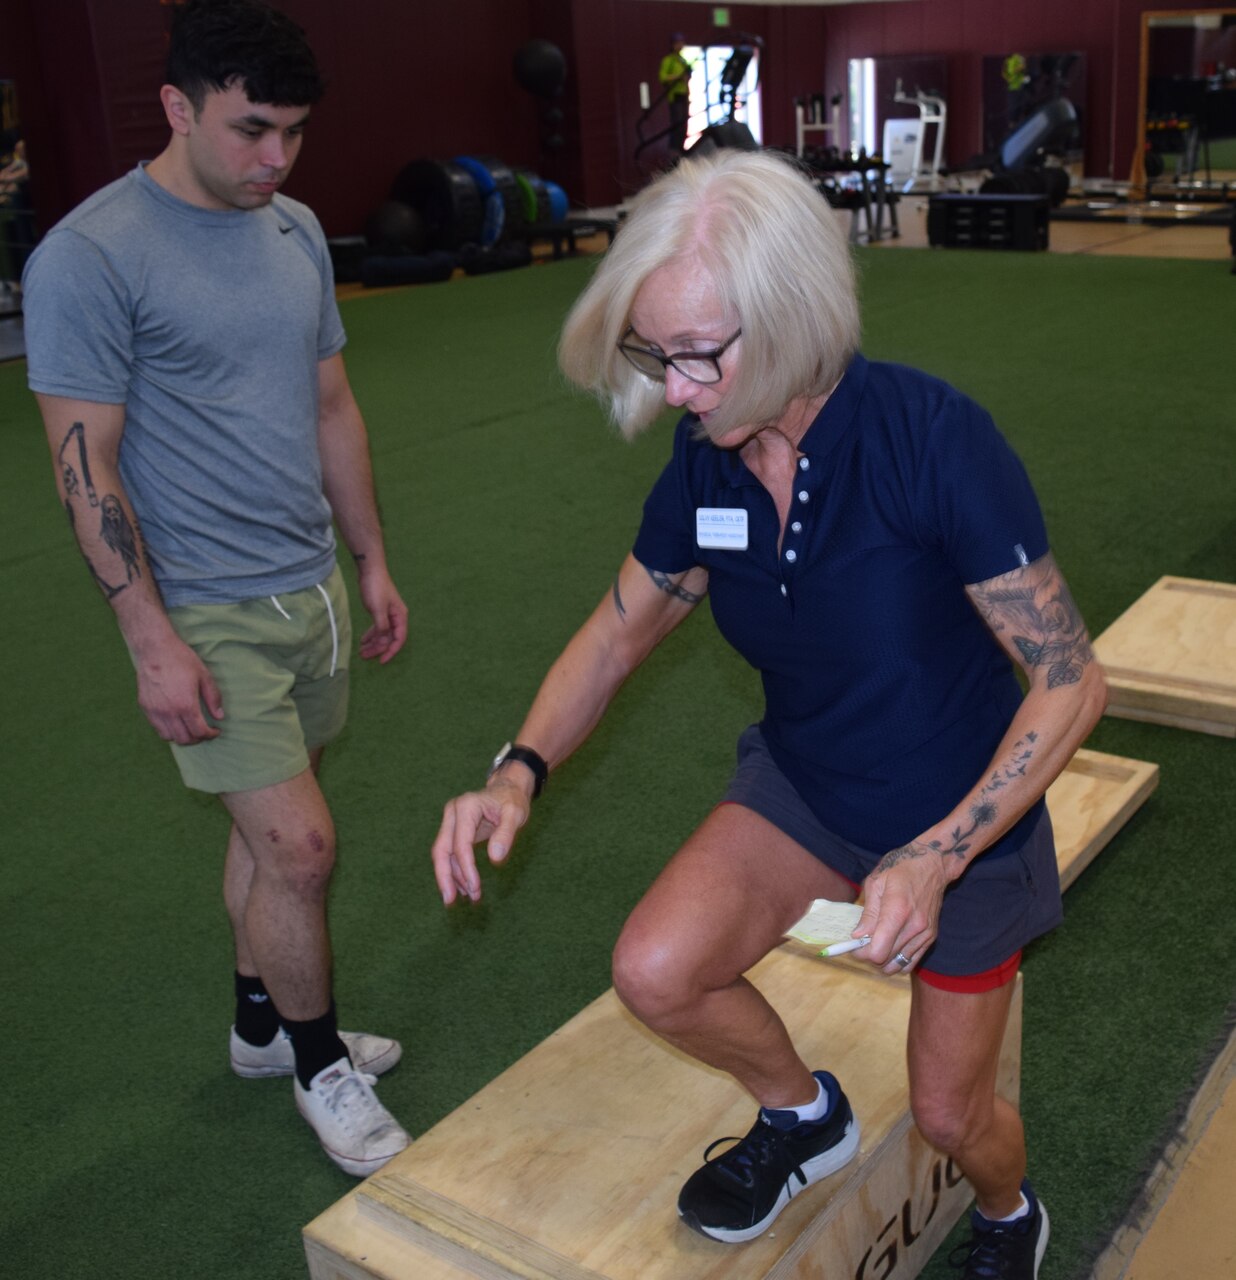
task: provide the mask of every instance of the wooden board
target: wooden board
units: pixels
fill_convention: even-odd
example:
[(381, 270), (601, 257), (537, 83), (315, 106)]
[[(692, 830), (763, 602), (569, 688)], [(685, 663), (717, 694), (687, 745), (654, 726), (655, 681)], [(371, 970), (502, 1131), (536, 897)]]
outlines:
[(1078, 752), (1047, 793), (1047, 805), (1053, 824), (1061, 888), (1066, 890), (1157, 787), (1160, 767), (1154, 764), (1083, 749)]
[(1107, 714), (1236, 738), (1236, 585), (1168, 576), (1160, 579), (1094, 642), (1095, 651), (1106, 670), (1110, 692)]
[[(972, 1192), (956, 1170), (921, 1140), (908, 1115), (904, 1044), (909, 1005), (909, 981), (851, 972), (781, 949), (762, 960), (751, 976), (782, 1014), (806, 1059), (838, 1073), (864, 1126), (860, 1154), (849, 1167), (795, 1199), (765, 1236), (744, 1246), (725, 1246), (697, 1236), (679, 1224), (674, 1207), (679, 1189), (717, 1136), (745, 1133), (754, 1116), (753, 1104), (728, 1078), (677, 1054), (641, 1027), (608, 991), (305, 1229), (306, 1249), (313, 1280), (456, 1280), (460, 1275), (526, 1280), (824, 1280), (825, 1275), (883, 1274), (892, 1258), (903, 1275), (915, 1275), (967, 1204)], [(1021, 1000), (1019, 987), (1001, 1064), (1000, 1089), (1015, 1100), (1019, 1081)]]

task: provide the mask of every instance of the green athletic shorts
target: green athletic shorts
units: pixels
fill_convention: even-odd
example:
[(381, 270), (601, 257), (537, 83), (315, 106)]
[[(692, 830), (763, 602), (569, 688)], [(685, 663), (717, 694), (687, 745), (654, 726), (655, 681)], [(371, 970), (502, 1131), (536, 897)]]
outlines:
[(322, 584), (296, 592), (226, 604), (193, 604), (169, 609), (169, 617), (178, 635), (200, 655), (219, 687), (225, 716), (220, 722), (206, 717), (221, 730), (218, 737), (190, 746), (170, 745), (186, 786), (209, 793), (253, 790), (289, 780), (309, 767), (309, 752), (333, 740), (345, 726), (348, 698), (348, 665), (352, 636), (347, 594), (338, 565)]

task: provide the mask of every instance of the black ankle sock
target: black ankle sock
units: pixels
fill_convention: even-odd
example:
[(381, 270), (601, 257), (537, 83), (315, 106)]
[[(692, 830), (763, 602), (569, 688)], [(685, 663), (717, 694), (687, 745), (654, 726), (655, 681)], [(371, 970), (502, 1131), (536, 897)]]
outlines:
[(292, 1041), (296, 1065), (296, 1074), (302, 1086), (307, 1089), (316, 1074), (341, 1058), (347, 1058), (347, 1049), (338, 1035), (335, 1009), (333, 1001), (327, 1013), (316, 1019), (298, 1022), (283, 1018), (282, 1023)]
[(279, 1014), (268, 994), (260, 977), (251, 977), (235, 972), (236, 1013), (235, 1024), (237, 1034), (245, 1041), (256, 1046), (267, 1046), (278, 1032), (280, 1024)]

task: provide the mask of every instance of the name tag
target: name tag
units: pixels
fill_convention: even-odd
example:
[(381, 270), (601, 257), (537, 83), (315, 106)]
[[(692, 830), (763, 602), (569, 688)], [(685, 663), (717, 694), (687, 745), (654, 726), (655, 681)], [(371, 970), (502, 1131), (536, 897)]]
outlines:
[(748, 545), (748, 513), (746, 509), (736, 508), (696, 508), (697, 545), (702, 548), (717, 549), (746, 550)]

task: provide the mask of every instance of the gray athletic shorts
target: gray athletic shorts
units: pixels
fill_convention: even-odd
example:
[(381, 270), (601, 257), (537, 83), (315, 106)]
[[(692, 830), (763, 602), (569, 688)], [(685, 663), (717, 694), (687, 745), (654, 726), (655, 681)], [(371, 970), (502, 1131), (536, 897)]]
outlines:
[[(979, 855), (945, 893), (936, 941), (924, 954), (918, 968), (923, 977), (981, 979), (993, 971), (1012, 976), (1022, 946), (1061, 923), (1063, 911), (1051, 821), (1045, 811), (1020, 849), (989, 858)], [(758, 725), (751, 725), (738, 739), (736, 767), (721, 803), (738, 803), (757, 813), (858, 888), (887, 850), (868, 851), (826, 830), (773, 760)], [(937, 985), (974, 991), (1001, 984), (997, 981), (956, 984), (946, 981)]]

